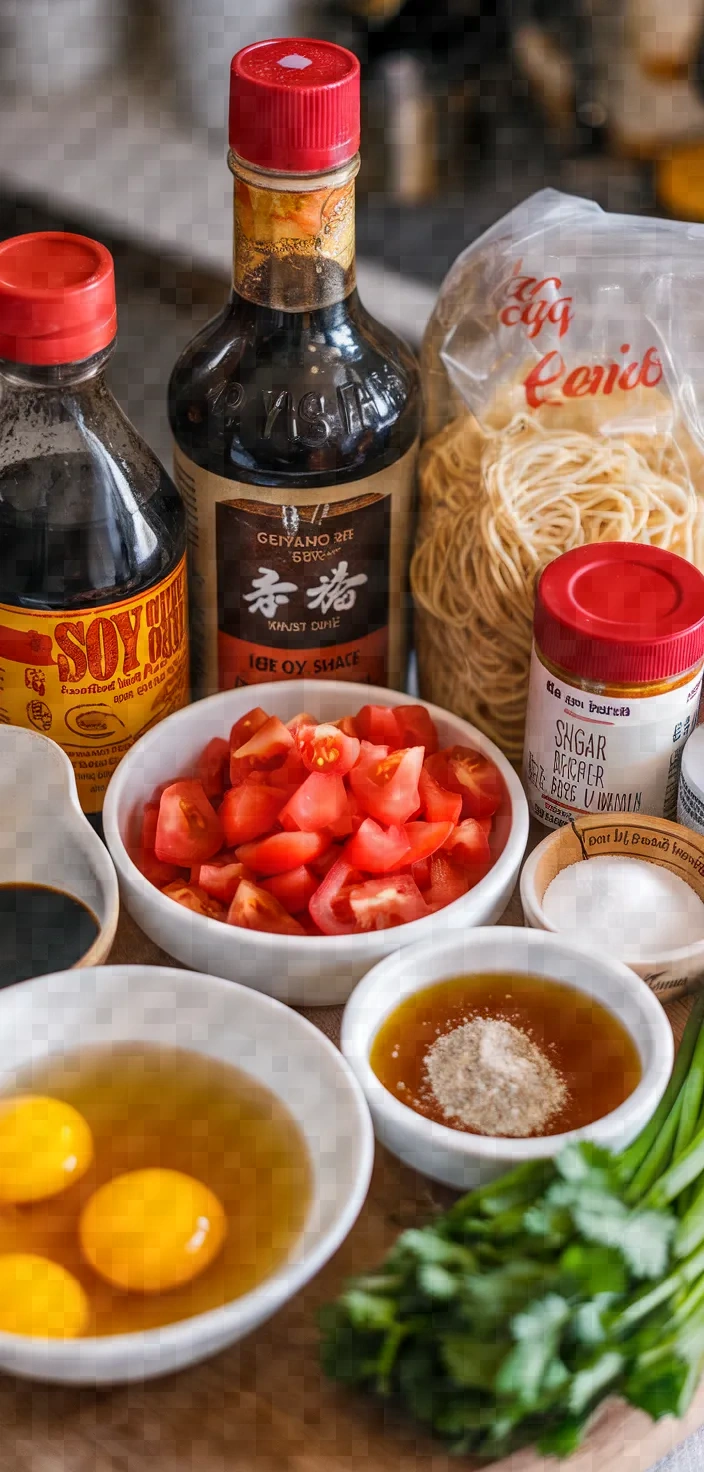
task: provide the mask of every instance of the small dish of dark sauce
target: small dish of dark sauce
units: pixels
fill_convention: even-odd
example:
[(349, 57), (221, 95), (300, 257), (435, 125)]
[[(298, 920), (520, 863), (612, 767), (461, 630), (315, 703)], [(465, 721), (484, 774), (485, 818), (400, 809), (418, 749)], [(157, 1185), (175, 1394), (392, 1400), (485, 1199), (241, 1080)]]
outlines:
[(69, 969), (86, 954), (98, 936), (100, 927), (96, 918), (89, 908), (74, 896), (50, 887), (30, 884), (0, 884), (0, 988), (40, 975)]

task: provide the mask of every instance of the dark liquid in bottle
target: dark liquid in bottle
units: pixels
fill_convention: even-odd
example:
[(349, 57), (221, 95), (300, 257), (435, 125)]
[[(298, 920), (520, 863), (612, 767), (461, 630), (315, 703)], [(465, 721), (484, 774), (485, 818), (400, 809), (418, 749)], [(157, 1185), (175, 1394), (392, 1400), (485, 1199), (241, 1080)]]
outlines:
[[(284, 311), (258, 305), (233, 293), (227, 308), (192, 342), (177, 364), (170, 383), (169, 406), (172, 429), (182, 451), (197, 465), (219, 475), (254, 484), (292, 488), (344, 483), (380, 471), (410, 449), (417, 435), (418, 393), (414, 359), (400, 342), (367, 314), (354, 291), (345, 300), (310, 311)], [(305, 280), (291, 298), (292, 304), (310, 290)], [(325, 269), (340, 271), (340, 267), (328, 262)]]
[(73, 896), (46, 886), (30, 884), (0, 885), (0, 988), (37, 976), (70, 968), (87, 953), (99, 933), (99, 924), (87, 906)]
[(99, 444), (93, 457), (81, 453), (53, 454), (13, 463), (0, 472), (0, 585), (2, 601), (24, 607), (71, 609), (127, 598), (169, 574), (182, 555), (186, 513), (171, 480), (163, 473), (150, 497), (129, 494), (130, 479), (125, 467)]

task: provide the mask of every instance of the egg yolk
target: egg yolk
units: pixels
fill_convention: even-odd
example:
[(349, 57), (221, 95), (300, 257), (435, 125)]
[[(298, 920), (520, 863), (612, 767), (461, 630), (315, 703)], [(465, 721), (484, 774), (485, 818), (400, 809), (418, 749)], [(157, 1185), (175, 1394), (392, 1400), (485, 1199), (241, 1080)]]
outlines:
[(87, 1296), (77, 1279), (60, 1265), (42, 1257), (30, 1254), (18, 1253), (0, 1255), (0, 1331), (28, 1336), (61, 1339), (75, 1338), (84, 1332), (88, 1320), (89, 1308)]
[(0, 1203), (20, 1204), (43, 1200), (57, 1195), (81, 1177), (91, 1164), (93, 1157), (93, 1142), (90, 1128), (82, 1116), (70, 1105), (60, 1100), (41, 1096), (21, 1096), (0, 1101)]
[(83, 1209), (79, 1228), (81, 1245), (85, 1258), (101, 1277), (121, 1289), (143, 1293), (158, 1293), (181, 1286), (199, 1274), (217, 1257), (226, 1234), (226, 1218), (222, 1205), (208, 1187), (191, 1177), (173, 1170), (153, 1168), (134, 1171), (115, 1178), (97, 1190)]

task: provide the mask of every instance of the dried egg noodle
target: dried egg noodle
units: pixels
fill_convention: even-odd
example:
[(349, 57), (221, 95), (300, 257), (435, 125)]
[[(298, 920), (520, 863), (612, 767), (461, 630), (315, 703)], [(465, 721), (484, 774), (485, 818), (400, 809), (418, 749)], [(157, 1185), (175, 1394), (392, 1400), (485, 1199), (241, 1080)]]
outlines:
[(422, 695), (472, 722), (494, 739), (512, 761), (519, 762), (522, 754), (536, 580), (544, 567), (562, 552), (585, 543), (618, 540), (650, 543), (678, 553), (704, 569), (704, 534), (701, 503), (693, 487), (687, 463), (670, 433), (610, 435), (553, 427), (524, 410), (501, 428), (483, 429), (469, 413), (463, 413), (426, 443), (421, 457), (419, 526), (410, 579), (417, 609), (417, 641)]

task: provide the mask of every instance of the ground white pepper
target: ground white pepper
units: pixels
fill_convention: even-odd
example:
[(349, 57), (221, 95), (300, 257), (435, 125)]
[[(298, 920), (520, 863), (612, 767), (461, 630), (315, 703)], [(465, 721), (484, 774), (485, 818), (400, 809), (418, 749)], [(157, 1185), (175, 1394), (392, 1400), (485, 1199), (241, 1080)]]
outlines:
[(438, 1103), (448, 1119), (454, 1118), (476, 1133), (520, 1138), (540, 1134), (567, 1102), (568, 1089), (560, 1073), (525, 1031), (504, 1020), (478, 1017), (437, 1039), (426, 1055), (426, 1065), (431, 1087)]

